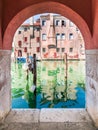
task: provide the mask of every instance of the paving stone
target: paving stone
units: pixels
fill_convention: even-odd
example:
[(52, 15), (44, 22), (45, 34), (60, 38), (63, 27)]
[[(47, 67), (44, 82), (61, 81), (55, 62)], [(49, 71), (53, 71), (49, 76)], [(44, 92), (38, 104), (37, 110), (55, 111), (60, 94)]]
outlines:
[(24, 123), (35, 123), (39, 121), (39, 116), (40, 110), (38, 109), (28, 109), (30, 110), (24, 109), (19, 110), (21, 109), (14, 109), (16, 110), (11, 110), (11, 111), (5, 120), (5, 122), (11, 122), (9, 123), (13, 122), (17, 122), (21, 123), (19, 122)]
[(31, 123), (11, 123), (7, 125), (5, 124), (0, 125), (0, 130), (38, 130), (38, 124), (34, 123), (33, 124)]
[(58, 130), (96, 130), (96, 128), (91, 124), (86, 122), (82, 123), (84, 122), (80, 123), (82, 122), (78, 122), (76, 123), (58, 123)]
[(90, 122), (91, 120), (88, 114), (85, 109), (41, 109), (40, 116), (40, 122)]
[[(98, 130), (93, 124), (92, 120), (89, 117), (86, 112), (87, 111), (81, 110), (77, 111), (75, 110), (73, 114), (73, 116), (74, 114), (73, 119), (72, 118), (71, 120), (72, 116), (71, 117), (72, 110), (69, 110), (69, 114), (68, 112), (65, 119), (65, 115), (64, 114), (64, 118), (63, 122), (59, 122), (59, 120), (60, 120), (60, 116), (58, 117), (57, 116), (61, 114), (59, 113), (66, 113), (65, 111), (57, 113), (57, 111), (55, 111), (54, 115), (56, 114), (56, 116), (52, 115), (52, 114), (51, 112), (52, 119), (51, 121), (50, 119), (48, 123), (47, 121), (45, 122), (41, 122), (41, 120), (39, 120), (41, 115), (43, 114), (39, 114), (41, 113), (39, 112), (36, 113), (35, 109), (33, 112), (32, 110), (28, 111), (25, 110), (21, 111), (23, 110), (19, 111), (15, 110), (11, 112), (10, 112), (6, 119), (5, 118), (4, 122), (1, 122), (0, 125), (0, 130)], [(59, 119), (57, 122), (56, 119), (56, 118), (57, 117)], [(54, 119), (55, 119), (54, 121), (52, 117), (56, 117)], [(43, 111), (45, 115), (45, 113), (47, 111)], [(35, 119), (37, 119), (37, 121), (38, 122), (34, 122), (35, 121), (36, 121)], [(35, 117), (36, 115), (38, 117), (36, 118)], [(46, 117), (48, 116), (42, 115)], [(23, 113), (23, 114), (21, 113), (22, 111)], [(70, 117), (67, 116), (70, 115)], [(33, 122), (33, 119), (35, 120)], [(78, 116), (76, 115), (79, 114)], [(67, 119), (68, 117), (68, 121)], [(78, 112), (80, 113), (77, 113)], [(49, 116), (49, 113), (48, 114)], [(76, 116), (78, 117), (75, 117)]]
[(0, 124), (0, 130), (98, 130), (98, 129), (93, 126), (93, 124), (84, 122), (85, 123), (81, 122), (73, 123), (72, 122), (60, 123), (48, 123), (44, 122), (46, 123), (15, 123), (5, 124), (7, 123)]
[(58, 130), (58, 123), (40, 123), (39, 128), (39, 130)]

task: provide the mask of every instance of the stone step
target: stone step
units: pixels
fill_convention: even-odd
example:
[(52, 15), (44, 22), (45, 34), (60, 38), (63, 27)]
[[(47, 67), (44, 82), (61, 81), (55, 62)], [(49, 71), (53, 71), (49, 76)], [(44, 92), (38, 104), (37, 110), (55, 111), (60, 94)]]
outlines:
[(5, 120), (5, 122), (19, 122), (23, 123), (27, 122), (25, 123), (29, 122), (27, 123), (33, 122), (31, 123), (44, 122), (92, 122), (92, 121), (89, 116), (85, 109), (64, 109), (66, 108), (62, 109), (58, 109), (50, 108), (52, 109), (48, 108), (50, 109), (46, 108), (48, 109), (42, 108), (44, 109), (16, 109), (11, 110), (9, 114)]

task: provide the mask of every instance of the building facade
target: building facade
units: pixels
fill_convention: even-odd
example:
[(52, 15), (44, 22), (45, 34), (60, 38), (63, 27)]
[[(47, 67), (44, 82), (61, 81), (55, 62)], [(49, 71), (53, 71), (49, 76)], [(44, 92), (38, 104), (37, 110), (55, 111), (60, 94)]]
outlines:
[(67, 59), (85, 59), (85, 54), (84, 41), (80, 31), (76, 25), (68, 19), (60, 15), (46, 14), (48, 15), (43, 14), (45, 15), (40, 15), (40, 18), (35, 21), (34, 20), (32, 16), (30, 19), (30, 20), (29, 24), (22, 24), (21, 27), (19, 27), (15, 34), (13, 42), (14, 50), (14, 55), (17, 59), (17, 57), (22, 57), (33, 56), (33, 54), (36, 54), (38, 59), (55, 59), (53, 58), (59, 59), (64, 58), (67, 53)]

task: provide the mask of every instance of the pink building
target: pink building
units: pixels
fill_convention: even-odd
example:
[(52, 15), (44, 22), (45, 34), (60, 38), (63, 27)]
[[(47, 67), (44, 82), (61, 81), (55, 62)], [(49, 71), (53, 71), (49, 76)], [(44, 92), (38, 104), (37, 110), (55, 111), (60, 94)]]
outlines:
[(85, 54), (84, 41), (80, 31), (79, 30), (74, 23), (73, 23), (68, 19), (60, 15), (57, 15), (49, 14), (47, 15), (41, 15), (40, 18), (35, 23), (32, 16), (32, 18), (30, 18), (30, 24), (22, 24), (20, 28), (17, 31), (14, 37), (13, 43), (14, 43), (15, 56), (18, 57), (27, 57), (27, 55), (32, 56), (33, 56), (34, 52), (37, 56), (39, 60), (41, 58), (43, 59), (60, 58), (58, 59), (64, 58), (65, 54), (67, 54), (68, 59), (83, 59), (85, 58)]

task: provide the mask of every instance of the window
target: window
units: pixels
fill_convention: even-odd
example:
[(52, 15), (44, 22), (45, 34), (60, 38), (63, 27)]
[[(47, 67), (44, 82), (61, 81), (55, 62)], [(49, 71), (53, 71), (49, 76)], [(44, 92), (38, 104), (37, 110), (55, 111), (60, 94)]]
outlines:
[(42, 40), (46, 40), (46, 34), (42, 34)]
[(44, 48), (41, 49), (43, 50), (41, 51), (46, 52), (46, 49)]
[(27, 28), (25, 26), (24, 31), (27, 31)]
[(42, 26), (46, 26), (46, 20), (42, 20)]
[(60, 48), (57, 48), (56, 51), (59, 52), (60, 50)]
[(21, 31), (19, 31), (18, 34), (21, 34)]
[(69, 21), (69, 26), (72, 27), (73, 27), (73, 22)]
[(38, 52), (40, 52), (40, 47), (37, 47), (36, 50)]
[(27, 47), (25, 47), (24, 50), (24, 52), (27, 52)]
[(65, 48), (62, 48), (62, 52), (65, 52)]
[(24, 42), (27, 42), (27, 37), (24, 37)]
[(38, 27), (36, 29), (37, 31), (41, 31), (39, 30), (42, 28)]
[(60, 25), (65, 26), (66, 26), (66, 21), (62, 20), (62, 24)]
[(63, 32), (61, 35), (61, 39), (64, 40), (65, 38), (65, 34)]
[(55, 25), (58, 26), (59, 26), (60, 20), (56, 20), (56, 21)]
[(73, 33), (70, 33), (69, 36), (69, 40), (72, 40), (73, 38)]
[(20, 41), (18, 41), (18, 46), (21, 47), (22, 46), (22, 42)]
[(70, 47), (69, 52), (73, 52), (73, 48), (71, 48)]
[(40, 41), (40, 37), (36, 37), (36, 41), (39, 42)]
[(21, 57), (22, 57), (22, 51), (20, 50), (18, 50), (18, 56)]
[(56, 39), (59, 40), (60, 40), (60, 34), (58, 32), (56, 35)]

